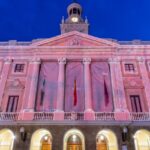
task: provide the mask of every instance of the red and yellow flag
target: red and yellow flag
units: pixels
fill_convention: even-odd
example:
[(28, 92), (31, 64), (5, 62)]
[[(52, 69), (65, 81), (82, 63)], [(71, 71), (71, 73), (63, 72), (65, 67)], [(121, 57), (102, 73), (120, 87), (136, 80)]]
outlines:
[(76, 79), (74, 81), (74, 106), (78, 105), (77, 104), (77, 92)]

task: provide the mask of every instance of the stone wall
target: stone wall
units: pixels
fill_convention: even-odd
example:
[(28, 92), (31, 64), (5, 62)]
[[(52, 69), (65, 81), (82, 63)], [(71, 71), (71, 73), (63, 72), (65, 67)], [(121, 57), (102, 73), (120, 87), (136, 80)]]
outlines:
[[(119, 150), (121, 150), (121, 145), (123, 144), (122, 139), (122, 127), (120, 126), (107, 126), (89, 125), (24, 125), (25, 129), (27, 132), (27, 138), (25, 142), (22, 141), (20, 136), (20, 132), (19, 132), (21, 125), (16, 125), (18, 126), (1, 126), (0, 129), (8, 128), (12, 130), (14, 132), (15, 136), (14, 149), (12, 150), (29, 150), (31, 138), (33, 133), (37, 130), (43, 128), (41, 129), (46, 129), (50, 131), (52, 135), (53, 140), (52, 143), (52, 149), (55, 150), (63, 150), (63, 138), (66, 132), (71, 129), (77, 129), (81, 131), (84, 134), (85, 138), (85, 149), (88, 150), (96, 150), (96, 136), (98, 132), (104, 129), (109, 129), (113, 131), (115, 133), (118, 140)], [(132, 126), (130, 127), (128, 127), (128, 141), (126, 142), (128, 146), (128, 150), (134, 150), (134, 145), (133, 136), (136, 131), (140, 129), (145, 129), (150, 130), (150, 127)]]

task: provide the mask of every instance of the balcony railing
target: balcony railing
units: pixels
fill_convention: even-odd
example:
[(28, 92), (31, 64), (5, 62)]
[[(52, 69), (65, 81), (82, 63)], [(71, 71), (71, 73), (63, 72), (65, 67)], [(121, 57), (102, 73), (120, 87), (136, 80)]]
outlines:
[(114, 112), (96, 112), (95, 115), (95, 120), (102, 120), (106, 121), (115, 120)]
[(148, 112), (146, 113), (130, 113), (130, 117), (132, 121), (150, 121), (150, 113)]
[(9, 121), (17, 121), (19, 116), (19, 113), (0, 113), (0, 120)]
[(53, 120), (53, 116), (55, 115), (51, 112), (35, 112), (34, 115), (34, 120)]
[(83, 112), (79, 113), (73, 112), (65, 112), (64, 119), (65, 120), (84, 120), (84, 113)]
[[(1, 112), (0, 115), (0, 121), (18, 121), (25, 120), (23, 121), (30, 120), (41, 121), (48, 120), (50, 121), (57, 120), (57, 118), (54, 118), (55, 112), (33, 112), (27, 113), (29, 112), (23, 112), (9, 113)], [(122, 113), (109, 112), (95, 112), (95, 118), (92, 120), (99, 121), (116, 121), (121, 119), (123, 122), (123, 120), (126, 121), (150, 121), (150, 114), (149, 112), (141, 113), (126, 113), (126, 114), (122, 112)], [(79, 121), (84, 121), (85, 117), (84, 116), (84, 112), (66, 112), (62, 115), (64, 115), (64, 118), (61, 120), (72, 121), (70, 120)]]

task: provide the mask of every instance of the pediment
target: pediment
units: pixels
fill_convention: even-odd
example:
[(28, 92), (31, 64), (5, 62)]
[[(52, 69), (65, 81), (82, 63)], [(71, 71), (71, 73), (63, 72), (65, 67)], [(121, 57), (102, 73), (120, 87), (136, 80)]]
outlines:
[(38, 42), (33, 43), (32, 46), (90, 46), (92, 47), (97, 46), (95, 47), (100, 46), (109, 46), (111, 47), (118, 46), (118, 43), (114, 41), (109, 40), (100, 38), (97, 38), (93, 36), (75, 31), (72, 32), (64, 34), (51, 38), (44, 40), (42, 40)]

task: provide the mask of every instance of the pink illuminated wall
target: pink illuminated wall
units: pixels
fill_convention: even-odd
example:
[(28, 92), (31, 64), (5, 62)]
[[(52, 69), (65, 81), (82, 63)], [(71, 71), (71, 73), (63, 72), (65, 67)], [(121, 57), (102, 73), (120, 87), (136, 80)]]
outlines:
[[(82, 62), (69, 62), (66, 64), (65, 71), (65, 82), (64, 89), (65, 87), (64, 106), (64, 110), (67, 112), (73, 111), (78, 112), (83, 112), (85, 109), (85, 102), (84, 71), (84, 66)], [(113, 110), (112, 93), (110, 77), (110, 73), (109, 66), (107, 62), (92, 62), (90, 68), (92, 92), (92, 107), (94, 111), (99, 112), (106, 112), (106, 111), (110, 112)], [(43, 62), (41, 65), (37, 95), (37, 99), (36, 110), (39, 111), (52, 111), (56, 109), (57, 96), (58, 76), (58, 63), (56, 62)]]
[[(1, 48), (0, 55), (1, 56), (0, 63), (0, 101), (1, 111), (5, 112), (8, 105), (9, 96), (19, 96), (17, 112), (32, 112), (36, 111), (39, 112), (44, 111), (48, 112), (58, 110), (69, 112), (75, 111), (76, 112), (84, 112), (87, 105), (87, 110), (98, 112), (131, 112), (133, 111), (131, 103), (131, 96), (139, 96), (143, 113), (144, 112), (150, 112), (150, 91), (149, 93), (150, 85), (150, 45), (123, 45), (113, 41), (103, 39), (99, 39), (91, 36), (76, 32), (72, 32), (62, 35), (30, 44), (32, 45), (20, 46), (17, 45), (13, 46), (8, 46), (1, 45), (0, 50)], [(24, 68), (22, 72), (14, 72), (16, 64), (24, 64)], [(134, 66), (134, 70), (129, 70), (124, 67), (128, 64), (132, 64)], [(86, 89), (85, 85), (92, 90), (84, 90)], [(57, 102), (61, 102), (61, 107), (60, 108)], [(65, 85), (60, 86), (61, 81)], [(57, 87), (61, 87), (59, 91)]]

